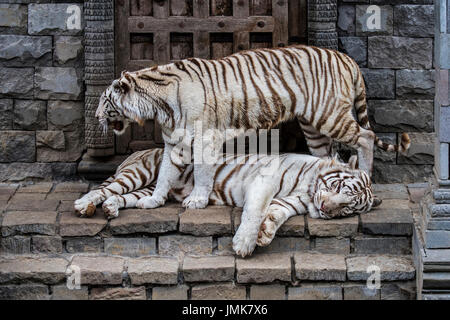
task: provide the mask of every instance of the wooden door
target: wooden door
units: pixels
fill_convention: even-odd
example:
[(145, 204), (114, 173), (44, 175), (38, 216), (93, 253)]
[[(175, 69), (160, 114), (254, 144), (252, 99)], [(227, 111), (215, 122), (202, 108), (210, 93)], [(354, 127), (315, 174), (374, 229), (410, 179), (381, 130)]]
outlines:
[[(307, 7), (306, 0), (115, 0), (115, 71), (117, 78), (123, 70), (132, 71), (158, 64), (162, 64), (190, 57), (211, 58), (219, 58), (249, 48), (284, 46), (294, 43), (306, 43), (306, 17)], [(148, 121), (143, 128), (133, 124), (123, 136), (116, 137), (116, 153), (121, 154), (148, 148), (162, 144), (158, 126), (152, 121)]]

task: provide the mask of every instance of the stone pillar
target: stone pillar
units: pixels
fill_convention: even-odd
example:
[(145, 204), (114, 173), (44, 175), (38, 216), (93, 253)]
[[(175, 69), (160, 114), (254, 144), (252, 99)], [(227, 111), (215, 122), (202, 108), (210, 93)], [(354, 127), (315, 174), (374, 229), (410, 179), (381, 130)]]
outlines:
[(337, 18), (337, 0), (308, 0), (308, 44), (315, 46), (328, 48), (338, 50), (338, 36), (336, 28)]
[(99, 97), (108, 85), (110, 85), (114, 78), (114, 5), (113, 0), (84, 0), (84, 17), (86, 22), (85, 33), (85, 82), (86, 86), (85, 101), (85, 140), (89, 156), (97, 157), (114, 155), (114, 139), (112, 131), (108, 131), (107, 135), (102, 135), (95, 113), (99, 102)]
[(417, 271), (418, 287), (418, 298), (427, 299), (450, 299), (450, 194), (449, 159), (450, 125), (449, 78), (450, 62), (449, 58), (450, 46), (450, 16), (447, 9), (450, 1), (442, 0), (435, 0), (435, 7), (436, 22), (435, 27), (435, 52), (436, 86), (434, 116), (435, 120), (435, 158), (434, 175), (430, 184), (430, 189), (428, 194), (421, 203), (419, 222), (416, 226), (416, 232), (414, 244)]

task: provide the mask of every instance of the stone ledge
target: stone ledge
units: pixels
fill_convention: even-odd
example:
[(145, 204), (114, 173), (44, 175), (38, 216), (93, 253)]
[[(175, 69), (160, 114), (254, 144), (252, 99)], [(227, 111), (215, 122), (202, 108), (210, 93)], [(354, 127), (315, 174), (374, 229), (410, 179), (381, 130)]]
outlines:
[(8, 236), (16, 234), (26, 234), (30, 233), (37, 234), (52, 235), (56, 235), (56, 229), (57, 211), (52, 211), (34, 212), (32, 211), (10, 211), (5, 213), (2, 223), (2, 236)]
[(133, 285), (139, 285), (151, 283), (156, 284), (176, 284), (178, 280), (178, 268), (179, 264), (177, 258), (159, 257), (144, 257), (142, 258), (131, 258), (127, 260), (128, 271), (127, 271)]
[(323, 281), (346, 281), (346, 268), (345, 257), (344, 255), (328, 254), (300, 253), (296, 253), (294, 256), (296, 277), (300, 280)]
[(180, 221), (179, 232), (186, 233), (198, 236), (221, 235), (226, 235), (231, 234), (231, 215), (232, 207), (210, 206), (204, 209), (187, 209), (180, 215)]
[(381, 281), (409, 280), (415, 278), (415, 269), (411, 260), (409, 257), (382, 255), (372, 255), (368, 256), (361, 256), (349, 257), (346, 259), (347, 269), (347, 276), (349, 280), (360, 281), (366, 280), (373, 273), (368, 273), (368, 268), (371, 266), (375, 266), (380, 268)]
[(236, 258), (237, 282), (242, 283), (265, 283), (272, 282), (276, 280), (285, 281), (291, 281), (291, 254), (260, 254), (258, 255), (253, 255), (245, 259), (241, 258)]
[(235, 258), (230, 256), (220, 256), (198, 257), (189, 257), (189, 256), (184, 259), (182, 270), (185, 282), (213, 282), (230, 281), (234, 279), (235, 267)]
[(72, 261), (70, 266), (73, 270), (78, 267), (81, 272), (81, 284), (92, 284), (96, 285), (117, 284), (122, 284), (122, 273), (124, 269), (124, 259), (120, 257), (102, 256), (75, 256)]

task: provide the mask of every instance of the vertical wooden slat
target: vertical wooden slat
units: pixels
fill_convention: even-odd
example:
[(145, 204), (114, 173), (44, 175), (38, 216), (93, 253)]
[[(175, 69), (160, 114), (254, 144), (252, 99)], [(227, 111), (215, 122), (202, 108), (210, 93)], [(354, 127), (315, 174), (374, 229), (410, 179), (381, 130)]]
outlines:
[(288, 25), (289, 43), (306, 43), (307, 21), (307, 0), (289, 0), (289, 8)]
[(193, 14), (193, 7), (192, 9), (193, 4), (193, 0), (171, 0), (170, 3), (170, 15), (173, 16), (192, 16)]
[[(154, 33), (153, 37), (154, 51), (154, 59), (157, 64), (163, 64), (167, 63), (170, 59), (170, 31), (163, 31)], [(153, 0), (153, 13), (155, 18), (164, 19), (169, 16), (169, 2), (162, 0)]]
[[(272, 2), (276, 2), (278, 0), (251, 0), (250, 11), (250, 15), (253, 16), (268, 16), (272, 15)], [(294, 0), (297, 1), (299, 0)]]
[(274, 19), (274, 29), (272, 37), (273, 41), (273, 47), (282, 47), (288, 45), (288, 0), (278, 0), (272, 2), (272, 15)]
[(153, 5), (152, 0), (129, 0), (130, 2), (130, 15), (133, 16), (151, 16), (153, 9), (152, 11)]
[[(197, 57), (207, 59), (211, 56), (209, 50), (210, 46), (209, 31), (197, 31), (193, 33), (194, 51), (194, 56)], [(209, 14), (209, 0), (194, 0), (193, 7), (193, 11), (194, 17), (199, 18), (208, 18)]]
[[(249, 49), (249, 32), (234, 32), (233, 37), (233, 51), (236, 52)], [(233, 0), (233, 16), (237, 18), (247, 18), (249, 15), (249, 1), (239, 0)]]

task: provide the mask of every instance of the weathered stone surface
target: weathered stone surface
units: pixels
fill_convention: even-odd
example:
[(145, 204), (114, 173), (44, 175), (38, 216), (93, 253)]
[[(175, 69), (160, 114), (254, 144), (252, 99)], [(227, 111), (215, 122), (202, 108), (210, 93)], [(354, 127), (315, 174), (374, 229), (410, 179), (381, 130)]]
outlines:
[(412, 215), (409, 209), (374, 209), (368, 213), (361, 215), (361, 224), (363, 233), (371, 234), (394, 235), (411, 235), (413, 223)]
[(34, 74), (34, 68), (6, 68), (0, 67), (0, 78), (2, 82), (2, 86), (0, 86), (0, 96), (4, 96), (22, 98), (33, 98)]
[(184, 254), (195, 255), (206, 255), (212, 253), (212, 237), (200, 237), (176, 235), (171, 235), (167, 236), (159, 236), (159, 254), (169, 256), (183, 256)]
[(365, 68), (361, 70), (365, 81), (366, 87), (366, 94), (368, 98), (380, 98), (391, 99), (395, 98), (395, 70), (375, 69), (369, 69)]
[(434, 37), (434, 5), (407, 5), (403, 5), (395, 6), (394, 11), (395, 20), (394, 25), (394, 34), (399, 36), (424, 37)]
[(62, 240), (60, 236), (39, 236), (37, 235), (32, 237), (31, 249), (33, 253), (61, 253), (62, 251)]
[(349, 280), (356, 281), (365, 281), (374, 272), (368, 273), (367, 271), (369, 266), (375, 265), (380, 268), (380, 273), (381, 281), (386, 281), (407, 280), (414, 279), (415, 275), (415, 270), (410, 258), (403, 256), (375, 255), (369, 256), (361, 256), (349, 257), (346, 259), (347, 267), (347, 276)]
[(124, 260), (118, 257), (96, 256), (75, 256), (70, 265), (72, 268), (79, 267), (81, 272), (81, 284), (93, 284), (97, 285), (116, 284), (122, 284), (122, 274), (124, 267)]
[(359, 236), (354, 238), (353, 246), (355, 254), (409, 254), (411, 253), (411, 240), (406, 237), (389, 237)]
[(64, 192), (75, 192), (84, 193), (88, 192), (89, 188), (89, 183), (87, 182), (80, 181), (78, 182), (64, 182), (58, 183), (55, 187), (54, 191), (55, 193)]
[(43, 285), (8, 285), (6, 286), (0, 286), (0, 299), (5, 300), (49, 300), (50, 296), (48, 291), (48, 287)]
[(381, 300), (416, 300), (415, 282), (405, 282), (407, 283), (400, 282), (402, 283), (382, 284), (381, 289)]
[(150, 283), (159, 284), (176, 284), (178, 277), (178, 269), (179, 263), (176, 258), (162, 257), (147, 257), (143, 258), (138, 258), (128, 259), (127, 263), (128, 267), (128, 274), (133, 285), (138, 285)]
[(418, 131), (433, 132), (433, 101), (427, 100), (368, 100), (368, 106), (371, 126), (378, 132), (411, 132)]
[(49, 194), (48, 194), (46, 198), (47, 199), (56, 199), (64, 201), (73, 201), (80, 198), (81, 197), (81, 193), (77, 192), (59, 192), (57, 193), (53, 192)]
[(69, 289), (66, 284), (62, 285), (54, 286), (52, 288), (52, 295), (51, 300), (88, 300), (88, 288), (87, 286), (83, 286), (79, 289)]
[(34, 132), (20, 131), (0, 131), (0, 141), (3, 141), (0, 145), (0, 162), (35, 162), (35, 136)]
[(277, 234), (277, 235), (282, 236), (291, 236), (302, 237), (304, 236), (305, 228), (305, 219), (303, 215), (297, 215), (290, 218), (278, 229)]
[(85, 147), (84, 142), (84, 131), (80, 130), (79, 131), (69, 132), (63, 132), (65, 149), (61, 150), (54, 149), (50, 147), (42, 146), (37, 147), (36, 153), (37, 161), (42, 162), (72, 162), (76, 161), (80, 159), (82, 154)]
[(29, 130), (38, 130), (47, 128), (46, 114), (47, 110), (47, 106), (45, 101), (33, 100), (16, 100), (14, 107), (14, 129)]
[(405, 155), (399, 153), (397, 163), (402, 164), (434, 164), (434, 145), (435, 133), (408, 133), (411, 140), (411, 145), (407, 152), (407, 154)]
[[(38, 34), (57, 34), (74, 35), (81, 34), (83, 30), (83, 6), (79, 4), (30, 4), (28, 7), (28, 32), (33, 35)], [(72, 8), (71, 6), (76, 6), (76, 8)]]
[(398, 70), (396, 73), (396, 90), (397, 98), (402, 99), (430, 100), (434, 99), (435, 89), (435, 74), (434, 70)]
[(141, 286), (142, 287), (130, 288), (92, 288), (89, 298), (91, 300), (145, 300), (147, 299), (145, 287)]
[(177, 285), (179, 286), (159, 287), (153, 287), (152, 290), (152, 300), (187, 300), (189, 287), (185, 285)]
[(58, 100), (54, 101), (49, 101), (47, 111), (48, 122), (48, 126), (49, 130), (55, 130), (72, 131), (80, 129), (84, 122), (84, 103), (80, 102), (70, 101), (63, 101)]
[(342, 292), (342, 288), (339, 286), (335, 286), (332, 285), (328, 286), (315, 286), (293, 287), (288, 287), (288, 300), (343, 300)]
[(81, 37), (61, 36), (57, 36), (55, 39), (55, 49), (54, 60), (57, 65), (72, 66), (81, 66), (83, 62), (82, 60), (83, 52), (83, 45)]
[(81, 98), (82, 94), (82, 84), (81, 77), (77, 74), (77, 70), (74, 68), (50, 67), (37, 67), (35, 75), (35, 97), (41, 99), (77, 100)]
[(0, 3), (0, 31), (7, 33), (26, 33), (27, 27), (27, 6), (18, 4)]
[(40, 182), (42, 183), (25, 184), (21, 185), (19, 189), (17, 190), (17, 194), (22, 193), (49, 193), (53, 186), (53, 182)]
[(232, 237), (221, 237), (217, 238), (217, 251), (214, 252), (215, 254), (220, 255), (234, 255), (234, 252), (232, 248)]
[[(430, 38), (412, 38), (400, 37), (377, 36), (368, 38), (368, 64), (369, 68), (383, 68), (406, 69), (430, 69), (432, 66), (432, 62), (433, 40)], [(408, 56), (408, 60), (404, 58)]]
[(295, 237), (275, 237), (271, 243), (267, 246), (263, 247), (256, 247), (254, 252), (258, 254), (263, 253), (285, 253), (301, 251), (306, 251), (310, 249), (310, 243), (308, 239)]
[(350, 253), (350, 238), (337, 238), (333, 237), (325, 238), (320, 237), (315, 239), (314, 243), (315, 242), (313, 251), (316, 252), (334, 254), (346, 254)]
[(8, 201), (11, 197), (16, 191), (18, 187), (18, 184), (2, 183), (0, 183), (0, 200), (3, 201)]
[(252, 285), (250, 288), (250, 299), (253, 300), (285, 300), (286, 296), (285, 291), (285, 285), (273, 284), (271, 285)]
[(41, 283), (52, 284), (62, 281), (66, 278), (66, 268), (69, 262), (64, 259), (53, 257), (10, 256), (6, 257), (0, 257), (0, 283), (14, 282), (19, 283), (23, 283), (27, 281), (36, 281)]
[(362, 37), (339, 37), (339, 50), (347, 54), (357, 62), (360, 67), (363, 67), (367, 65), (367, 39)]
[[(10, 201), (7, 207), (7, 210), (24, 211), (32, 211), (36, 212), (36, 210), (43, 211), (55, 211), (59, 204), (59, 200), (46, 200), (32, 199), (24, 201), (24, 197), (16, 198), (16, 194)], [(39, 196), (46, 196), (43, 194)]]
[(339, 6), (338, 7), (338, 16), (337, 27), (338, 33), (340, 36), (347, 35), (354, 35), (355, 31), (355, 6), (351, 5), (341, 5)]
[(116, 255), (135, 257), (150, 255), (156, 254), (156, 238), (104, 238), (104, 247), (105, 253)]
[(77, 163), (21, 163), (0, 163), (0, 181), (2, 182), (9, 181), (14, 182), (32, 179), (39, 179), (43, 180), (48, 179), (58, 179), (76, 175), (77, 171)]
[(344, 255), (328, 254), (306, 253), (297, 253), (294, 255), (296, 278), (302, 280), (307, 280), (316, 281), (320, 280), (333, 281), (346, 281), (346, 268), (345, 257)]
[(192, 287), (192, 294), (191, 296), (192, 300), (245, 300), (246, 296), (246, 288), (243, 286), (237, 286), (232, 283), (227, 283), (225, 284), (216, 284), (200, 285)]
[(30, 253), (31, 240), (30, 237), (18, 236), (14, 236), (10, 237), (4, 237), (0, 238), (0, 253), (5, 254), (23, 254)]
[(204, 281), (208, 282), (221, 281), (228, 281), (233, 280), (235, 269), (235, 261), (234, 257), (228, 256), (218, 256), (196, 257), (188, 257), (190, 256), (184, 258), (183, 266), (182, 268), (184, 280), (188, 282), (200, 282)]
[(43, 147), (50, 148), (56, 150), (64, 150), (65, 148), (65, 140), (63, 131), (36, 131), (36, 147), (38, 148)]
[[(13, 204), (23, 202), (33, 201), (38, 200), (38, 201), (43, 200), (46, 198), (47, 194), (45, 193), (22, 193), (18, 191), (14, 195), (11, 199), (10, 204), (11, 205), (10, 208), (11, 208)], [(38, 208), (33, 208), (36, 209)]]
[(380, 290), (378, 289), (370, 289), (365, 285), (353, 285), (349, 286), (344, 286), (343, 291), (344, 296), (344, 300), (380, 300)]
[(392, 6), (385, 5), (383, 6), (378, 6), (379, 9), (380, 19), (381, 20), (379, 25), (374, 25), (373, 20), (374, 11), (369, 9), (370, 5), (356, 5), (356, 35), (361, 36), (389, 35), (393, 35), (393, 10)]
[[(49, 36), (36, 37), (19, 35), (0, 35), (0, 65), (5, 66), (21, 67), (26, 66), (51, 66), (52, 52), (52, 38)], [(1, 13), (1, 6), (0, 11)]]
[(60, 236), (93, 236), (97, 234), (106, 226), (107, 220), (98, 213), (88, 219), (77, 217), (74, 213), (70, 212), (62, 212), (60, 219)]
[(11, 211), (4, 214), (2, 225), (2, 236), (8, 236), (16, 234), (24, 234), (31, 233), (35, 234), (54, 235), (56, 231), (56, 225), (57, 211), (45, 211), (41, 212), (37, 211)]
[(429, 177), (433, 175), (433, 165), (409, 165), (385, 164), (378, 161), (374, 163), (374, 169), (372, 179), (373, 182), (378, 183), (403, 183), (422, 182), (427, 181)]
[(180, 212), (181, 208), (177, 206), (167, 206), (154, 209), (143, 210), (141, 209), (131, 209), (121, 210), (119, 217), (113, 220), (110, 224), (110, 229), (113, 234), (146, 233), (162, 233), (177, 230), (178, 214)]
[(13, 100), (11, 99), (0, 99), (0, 130), (9, 130), (13, 128)]
[[(377, 161), (381, 161), (384, 163), (391, 163), (395, 164), (396, 163), (397, 153), (393, 152), (387, 152), (383, 150), (380, 148), (375, 147), (374, 150), (374, 157)], [(381, 139), (383, 142), (391, 144), (397, 144), (397, 133), (377, 133), (377, 137)]]
[(358, 225), (358, 218), (357, 216), (346, 218), (332, 220), (314, 219), (308, 216), (307, 222), (310, 235), (314, 236), (323, 237), (336, 237), (334, 236), (346, 237), (354, 235), (357, 233)]
[(426, 241), (426, 247), (429, 248), (450, 248), (450, 231), (444, 230), (427, 230), (425, 235)]
[(241, 258), (236, 258), (237, 281), (240, 283), (265, 283), (277, 280), (286, 281), (291, 281), (291, 267), (290, 254), (257, 254), (245, 259)]
[[(403, 183), (399, 183), (397, 184), (393, 183), (391, 184), (373, 184), (372, 187), (373, 191), (376, 196), (381, 198), (383, 201), (387, 199), (402, 200), (409, 200), (408, 192), (406, 187)], [(382, 206), (386, 205), (382, 203)]]
[(66, 251), (70, 253), (98, 253), (103, 252), (104, 244), (103, 240), (100, 238), (82, 237), (76, 238), (66, 239)]
[(194, 209), (187, 209), (180, 215), (180, 224), (179, 228), (180, 232), (192, 234), (198, 236), (220, 235), (231, 234), (231, 214), (232, 208), (223, 206), (208, 206), (207, 208), (198, 210)]

